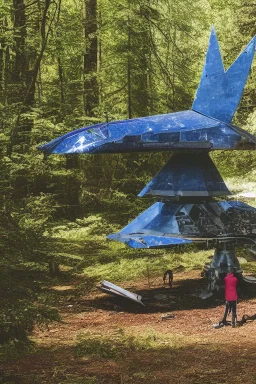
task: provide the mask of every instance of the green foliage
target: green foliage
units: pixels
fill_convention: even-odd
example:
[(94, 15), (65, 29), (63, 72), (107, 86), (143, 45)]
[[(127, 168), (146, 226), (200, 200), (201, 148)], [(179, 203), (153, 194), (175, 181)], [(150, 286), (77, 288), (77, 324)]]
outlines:
[(78, 378), (77, 375), (67, 374), (68, 378), (63, 381), (59, 382), (59, 384), (98, 384), (99, 382), (99, 381), (95, 376), (89, 377)]
[(2, 363), (6, 361), (11, 361), (15, 360), (23, 355), (27, 355), (36, 351), (34, 344), (31, 342), (24, 342), (12, 340), (12, 341), (7, 344), (0, 345), (0, 363)]
[[(170, 153), (163, 153), (81, 156), (52, 156), (44, 160), (36, 146), (81, 126), (105, 121), (107, 112), (109, 120), (168, 112), (190, 108), (201, 73), (210, 27), (214, 23), (220, 40), (226, 68), (231, 64), (242, 48), (254, 34), (255, 14), (252, 7), (245, 0), (200, 2), (134, 0), (116, 1), (102, 0), (97, 2), (98, 9), (89, 20), (84, 0), (33, 1), (0, 1), (0, 261), (0, 274), (2, 291), (7, 293), (0, 311), (0, 331), (5, 339), (25, 338), (35, 323), (46, 323), (57, 318), (50, 299), (43, 297), (40, 287), (47, 282), (49, 271), (60, 273), (59, 265), (79, 271), (85, 270), (89, 275), (119, 281), (154, 275), (170, 267), (192, 268), (201, 266), (209, 252), (198, 252), (186, 247), (184, 256), (178, 251), (135, 251), (105, 239), (106, 235), (117, 231), (150, 205), (150, 201), (135, 198), (140, 191), (169, 158)], [(255, 191), (255, 151), (226, 151), (212, 154), (214, 161), (235, 192)], [(255, 63), (236, 117), (236, 123), (255, 134)], [(41, 274), (32, 285), (21, 276)], [(97, 38), (97, 55), (87, 56)], [(96, 19), (96, 31), (86, 33)], [(88, 84), (94, 84), (94, 89), (87, 89)], [(11, 322), (17, 329), (12, 331)]]
[(116, 333), (112, 338), (99, 336), (93, 334), (89, 332), (83, 333), (78, 334), (77, 338), (76, 349), (76, 354), (80, 357), (90, 355), (88, 356), (93, 356), (112, 359), (115, 358), (123, 358), (127, 353), (131, 353), (135, 351), (145, 351), (156, 347), (155, 339), (156, 340), (155, 334), (141, 335), (143, 336), (138, 337), (134, 335), (125, 334), (124, 329), (118, 329)]
[[(254, 173), (255, 172), (256, 156), (255, 151), (249, 151), (245, 150), (243, 151), (236, 151), (240, 154), (235, 155), (233, 151), (221, 151), (218, 153), (213, 153), (212, 157), (214, 161), (221, 173), (223, 177), (236, 177), (238, 180), (245, 176), (245, 177), (249, 179), (251, 178), (253, 182), (255, 178)], [(244, 175), (244, 170), (246, 170), (246, 175)], [(239, 155), (239, 161), (237, 160)], [(246, 186), (245, 189), (246, 191)]]
[(256, 268), (255, 259), (254, 261), (248, 262), (244, 264), (243, 264), (242, 268), (243, 266), (243, 270), (246, 274), (247, 273), (251, 274), (255, 276), (256, 272)]
[(78, 342), (76, 348), (76, 352), (79, 357), (86, 355), (89, 355), (99, 357), (108, 358), (112, 358), (116, 357), (118, 353), (117, 349), (115, 345), (113, 345), (111, 341), (105, 340), (102, 338), (98, 338), (96, 339), (89, 334), (85, 335), (81, 334), (78, 337)]
[(49, 322), (60, 320), (57, 310), (46, 303), (41, 296), (40, 288), (38, 283), (35, 279), (37, 275), (34, 271), (29, 272), (29, 268), (25, 268), (17, 270), (17, 266), (10, 267), (10, 266), (4, 268), (2, 264), (0, 274), (0, 298), (1, 302), (0, 315), (0, 344), (13, 340), (17, 342), (27, 340), (27, 335), (32, 330), (35, 323), (41, 326), (46, 326)]
[[(92, 277), (96, 277), (99, 279), (105, 279), (115, 282), (135, 280), (143, 276), (151, 278), (163, 273), (166, 269), (173, 269), (182, 267), (185, 270), (202, 268), (209, 256), (213, 254), (213, 250), (178, 253), (172, 252), (156, 250), (154, 251), (150, 250), (151, 256), (148, 255), (149, 251), (140, 251), (139, 255), (137, 250), (127, 250), (119, 247), (119, 258), (117, 255), (115, 261), (107, 262), (107, 259), (103, 259), (104, 265), (99, 262), (101, 259), (93, 265), (84, 269), (85, 273)], [(112, 257), (115, 253), (115, 249), (112, 247)]]

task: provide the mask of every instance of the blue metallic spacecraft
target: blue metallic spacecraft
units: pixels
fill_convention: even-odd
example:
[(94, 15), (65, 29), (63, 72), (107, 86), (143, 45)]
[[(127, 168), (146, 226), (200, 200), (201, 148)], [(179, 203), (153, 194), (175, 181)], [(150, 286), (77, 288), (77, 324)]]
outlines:
[(231, 243), (234, 245), (254, 245), (256, 238), (256, 208), (250, 206), (244, 203), (235, 201), (210, 201), (203, 203), (185, 203), (157, 202), (141, 214), (118, 233), (110, 235), (107, 237), (122, 242), (123, 242), (134, 248), (155, 248), (166, 247), (194, 242), (207, 242), (209, 245), (216, 246), (222, 243)]
[(166, 248), (176, 245), (188, 244), (194, 242), (208, 244), (216, 249), (211, 267), (216, 275), (224, 265), (230, 268), (235, 266), (238, 273), (240, 267), (235, 254), (235, 246), (256, 246), (256, 208), (241, 202), (220, 200), (231, 194), (209, 154), (212, 150), (256, 150), (256, 137), (231, 123), (241, 98), (254, 57), (256, 36), (250, 42), (229, 68), (225, 71), (215, 30), (212, 28), (205, 62), (201, 78), (191, 110), (153, 116), (97, 124), (75, 130), (39, 147), (44, 154), (119, 153), (141, 151), (172, 151), (172, 156), (166, 164), (138, 195), (140, 197), (154, 197), (157, 201), (119, 232), (108, 236), (108, 238), (120, 241), (134, 248)]
[(255, 149), (256, 138), (245, 131), (231, 124), (232, 119), (239, 103), (251, 66), (254, 55), (256, 38), (255, 36), (226, 72), (224, 69), (217, 38), (214, 28), (212, 30), (206, 60), (197, 93), (191, 110), (167, 114), (97, 124), (75, 130), (39, 147), (45, 154), (106, 153), (116, 153), (138, 151), (187, 150), (245, 149)]

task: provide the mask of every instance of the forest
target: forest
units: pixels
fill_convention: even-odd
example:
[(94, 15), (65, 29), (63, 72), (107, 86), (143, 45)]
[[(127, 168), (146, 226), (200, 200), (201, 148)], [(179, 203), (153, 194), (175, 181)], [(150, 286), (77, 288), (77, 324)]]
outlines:
[[(77, 128), (100, 122), (160, 114), (190, 109), (201, 75), (211, 27), (216, 28), (226, 69), (256, 33), (256, 6), (253, 0), (200, 0), (194, 1), (170, 0), (0, 0), (0, 270), (0, 344), (26, 342), (34, 326), (42, 326), (61, 319), (52, 295), (44, 288), (61, 279), (68, 279), (98, 266), (98, 276), (104, 277), (103, 266), (108, 265), (120, 265), (114, 281), (121, 280), (122, 264), (127, 277), (137, 277), (133, 263), (129, 271), (128, 264), (136, 261), (136, 252), (106, 239), (107, 235), (118, 230), (151, 204), (151, 200), (137, 198), (137, 194), (158, 171), (171, 155), (167, 152), (94, 155), (45, 156), (37, 150), (38, 146)], [(234, 193), (255, 188), (255, 151), (215, 151), (211, 156)], [(256, 134), (256, 62), (255, 59), (240, 105), (233, 122), (249, 132)], [(168, 264), (167, 256), (175, 252), (141, 251), (139, 257), (159, 255), (164, 259), (161, 269)]]

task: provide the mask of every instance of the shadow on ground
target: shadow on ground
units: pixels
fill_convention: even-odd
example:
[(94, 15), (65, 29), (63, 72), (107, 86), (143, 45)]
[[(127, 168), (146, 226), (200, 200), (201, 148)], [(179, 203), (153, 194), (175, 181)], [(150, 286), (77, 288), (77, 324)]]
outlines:
[[(122, 287), (138, 294), (142, 296), (142, 302), (146, 305), (143, 306), (127, 299), (106, 294), (95, 293), (93, 296), (84, 296), (79, 298), (76, 302), (72, 303), (74, 306), (72, 310), (77, 313), (92, 310), (124, 311), (130, 313), (157, 313), (163, 311), (191, 310), (200, 309), (214, 308), (224, 303), (224, 288), (222, 287), (210, 297), (206, 299), (202, 299), (198, 296), (206, 287), (206, 280), (201, 278), (190, 278), (176, 281), (172, 288), (166, 287), (156, 287), (141, 289), (137, 289), (134, 287), (121, 285)], [(239, 288), (239, 302), (246, 300), (252, 299), (256, 297), (256, 284), (249, 284), (243, 283)]]
[[(22, 357), (11, 363), (0, 365), (0, 384), (7, 384), (89, 384), (138, 384), (145, 383), (158, 384), (175, 382), (181, 384), (211, 383), (226, 384), (230, 383), (230, 376), (232, 372), (232, 383), (237, 384), (243, 382), (250, 384), (255, 384), (256, 376), (254, 368), (256, 355), (255, 346), (241, 345), (239, 349), (223, 344), (214, 344), (203, 341), (184, 346), (174, 342), (173, 345), (164, 345), (161, 340), (154, 339), (154, 345), (137, 348), (133, 346), (120, 345), (116, 355), (112, 357), (107, 356), (103, 357), (99, 352), (92, 354), (82, 353), (78, 354), (75, 346), (62, 346), (52, 349), (40, 347), (33, 355)], [(113, 341), (109, 339), (109, 348)]]

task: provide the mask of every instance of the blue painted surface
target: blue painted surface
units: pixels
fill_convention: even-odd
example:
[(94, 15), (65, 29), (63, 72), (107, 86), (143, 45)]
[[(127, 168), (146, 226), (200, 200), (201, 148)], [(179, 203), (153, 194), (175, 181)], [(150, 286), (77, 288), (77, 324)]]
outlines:
[[(243, 211), (256, 212), (256, 208), (253, 207), (243, 202), (237, 201), (222, 201), (224, 202), (219, 202), (219, 203), (224, 210), (233, 209), (231, 208)], [(256, 228), (255, 229), (256, 231)]]
[[(224, 69), (216, 34), (213, 28), (204, 68), (192, 110), (173, 113), (98, 124), (78, 129), (39, 147), (45, 154), (116, 153), (139, 151), (186, 150), (182, 157), (172, 158), (151, 182), (143, 190), (138, 196), (151, 195), (157, 197), (161, 196), (161, 200), (179, 197), (198, 198), (212, 197), (230, 193), (216, 168), (207, 155), (210, 150), (234, 149), (255, 149), (256, 137), (230, 124), (239, 103), (254, 55), (255, 45), (255, 37), (226, 72)], [(215, 202), (185, 203), (180, 200), (180, 204), (168, 202), (156, 202), (118, 233), (109, 235), (108, 238), (123, 242), (134, 248), (152, 248), (167, 247), (177, 244), (184, 244), (196, 239), (238, 237), (241, 245), (256, 238), (256, 209), (240, 202)], [(200, 158), (195, 156), (195, 150), (201, 150)]]
[(206, 60), (201, 79), (191, 111), (183, 111), (169, 114), (145, 117), (106, 123), (102, 123), (78, 129), (39, 147), (39, 149), (47, 154), (96, 153), (116, 153), (138, 151), (194, 149), (249, 149), (256, 144), (256, 137), (229, 124), (239, 103), (254, 55), (255, 45), (255, 37), (225, 73), (219, 47), (217, 37), (214, 29), (212, 29)]
[(176, 244), (182, 243), (181, 240), (194, 240), (206, 238), (218, 238), (222, 239), (229, 237), (240, 237), (240, 244), (246, 244), (256, 238), (256, 208), (250, 206), (244, 203), (231, 201), (225, 202), (216, 202), (192, 204), (178, 204), (158, 202), (154, 204), (141, 214), (133, 221), (116, 234), (109, 235), (108, 238), (125, 243), (135, 248), (166, 247)]
[(192, 108), (192, 109), (205, 115), (210, 116), (227, 123), (231, 122), (240, 101), (243, 91), (252, 63), (254, 55), (256, 36), (252, 39), (244, 50), (229, 68), (225, 71), (215, 30), (212, 28), (209, 44), (204, 67), (200, 82)]
[(142, 248), (146, 249), (151, 248), (166, 248), (170, 247), (174, 245), (180, 245), (192, 243), (192, 240), (179, 238), (175, 238), (160, 236), (141, 236), (143, 237), (138, 237), (130, 238), (124, 242), (132, 248)]
[(175, 153), (161, 170), (147, 185), (140, 193), (139, 197), (147, 196), (175, 198), (180, 197), (205, 197), (231, 195), (231, 193), (228, 189), (217, 169), (210, 157), (208, 153)]
[(39, 147), (40, 150), (48, 154), (95, 153), (114, 153), (140, 151), (182, 149), (247, 149), (251, 147), (252, 143), (256, 144), (256, 138), (242, 130), (236, 131), (236, 127), (208, 117), (193, 111), (182, 111), (182, 112), (153, 116), (94, 125), (73, 131)]

